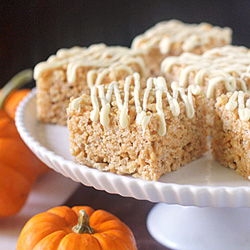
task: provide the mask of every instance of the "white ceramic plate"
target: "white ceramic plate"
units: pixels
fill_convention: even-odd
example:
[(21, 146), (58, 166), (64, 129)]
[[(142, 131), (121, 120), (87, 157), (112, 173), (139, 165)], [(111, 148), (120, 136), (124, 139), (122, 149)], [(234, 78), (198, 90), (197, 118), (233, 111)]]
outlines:
[(16, 115), (16, 123), (18, 131), (25, 142), (36, 155), (51, 168), (65, 176), (69, 177), (76, 181), (88, 186), (92, 186), (97, 189), (126, 196), (147, 200), (154, 202), (162, 202), (172, 204), (219, 207), (250, 207), (250, 182), (238, 175), (232, 170), (223, 167), (213, 160), (209, 152), (204, 157), (189, 164), (183, 167), (179, 170), (162, 176), (158, 182), (150, 181), (145, 181), (133, 178), (129, 176), (122, 176), (111, 173), (106, 173), (80, 165), (74, 163), (69, 151), (69, 133), (66, 127), (40, 123), (36, 117), (36, 90), (34, 89), (24, 100), (19, 106)]

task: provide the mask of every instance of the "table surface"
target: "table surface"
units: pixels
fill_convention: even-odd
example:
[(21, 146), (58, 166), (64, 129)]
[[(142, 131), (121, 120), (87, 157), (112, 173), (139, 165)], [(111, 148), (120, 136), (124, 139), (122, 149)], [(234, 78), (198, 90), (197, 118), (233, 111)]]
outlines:
[(65, 203), (64, 205), (70, 206), (70, 207), (78, 205), (87, 205), (92, 207), (95, 209), (101, 209), (106, 210), (121, 219), (124, 223), (128, 225), (133, 232), (136, 239), (138, 250), (167, 250), (170, 249), (165, 247), (153, 239), (147, 230), (146, 222), (147, 216), (154, 204), (148, 201), (133, 199), (135, 198), (122, 197), (116, 194), (110, 194), (104, 191), (100, 191), (93, 188), (81, 185)]

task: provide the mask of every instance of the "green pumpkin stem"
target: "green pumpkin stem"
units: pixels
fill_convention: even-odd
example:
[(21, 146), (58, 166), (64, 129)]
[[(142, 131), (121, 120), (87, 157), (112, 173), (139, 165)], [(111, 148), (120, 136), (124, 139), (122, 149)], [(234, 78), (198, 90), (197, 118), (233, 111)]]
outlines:
[(32, 80), (33, 72), (31, 69), (27, 69), (20, 72), (10, 79), (2, 89), (1, 91), (0, 100), (0, 108), (3, 108), (5, 99), (6, 99), (9, 94), (15, 89), (17, 89), (24, 85)]
[(83, 234), (85, 233), (92, 234), (94, 233), (94, 230), (90, 227), (89, 222), (89, 217), (87, 213), (86, 214), (85, 210), (80, 210), (79, 213), (78, 224), (73, 227), (72, 230), (74, 233)]

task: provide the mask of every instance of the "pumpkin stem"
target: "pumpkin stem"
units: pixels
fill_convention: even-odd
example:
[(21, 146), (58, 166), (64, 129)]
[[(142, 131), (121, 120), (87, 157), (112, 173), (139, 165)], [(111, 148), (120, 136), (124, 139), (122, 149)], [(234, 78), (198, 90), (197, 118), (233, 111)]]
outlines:
[(90, 227), (89, 222), (89, 217), (87, 213), (86, 214), (85, 210), (80, 210), (79, 213), (78, 224), (73, 227), (72, 230), (74, 232), (80, 234), (86, 233), (93, 234), (94, 232), (94, 230)]
[(2, 89), (1, 91), (0, 102), (0, 108), (3, 108), (4, 102), (8, 95), (15, 89), (17, 89), (24, 85), (32, 80), (33, 72), (31, 69), (27, 69), (20, 72), (10, 79)]

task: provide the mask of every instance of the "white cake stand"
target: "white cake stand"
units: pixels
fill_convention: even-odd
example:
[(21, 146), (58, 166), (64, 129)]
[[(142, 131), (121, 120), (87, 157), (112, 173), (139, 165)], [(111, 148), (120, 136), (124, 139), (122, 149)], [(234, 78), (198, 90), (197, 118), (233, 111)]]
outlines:
[(126, 196), (158, 203), (150, 212), (147, 221), (148, 230), (154, 238), (165, 246), (176, 249), (250, 249), (250, 182), (238, 175), (233, 171), (223, 167), (213, 160), (210, 153), (175, 172), (162, 176), (158, 182), (140, 180), (127, 176), (122, 176), (110, 173), (106, 173), (80, 165), (75, 164), (69, 150), (68, 131), (66, 127), (40, 123), (36, 118), (36, 91), (35, 88), (19, 106), (16, 115), (16, 124), (19, 132), (24, 141), (37, 156), (51, 168), (67, 177), (88, 186), (92, 186), (97, 189)]

